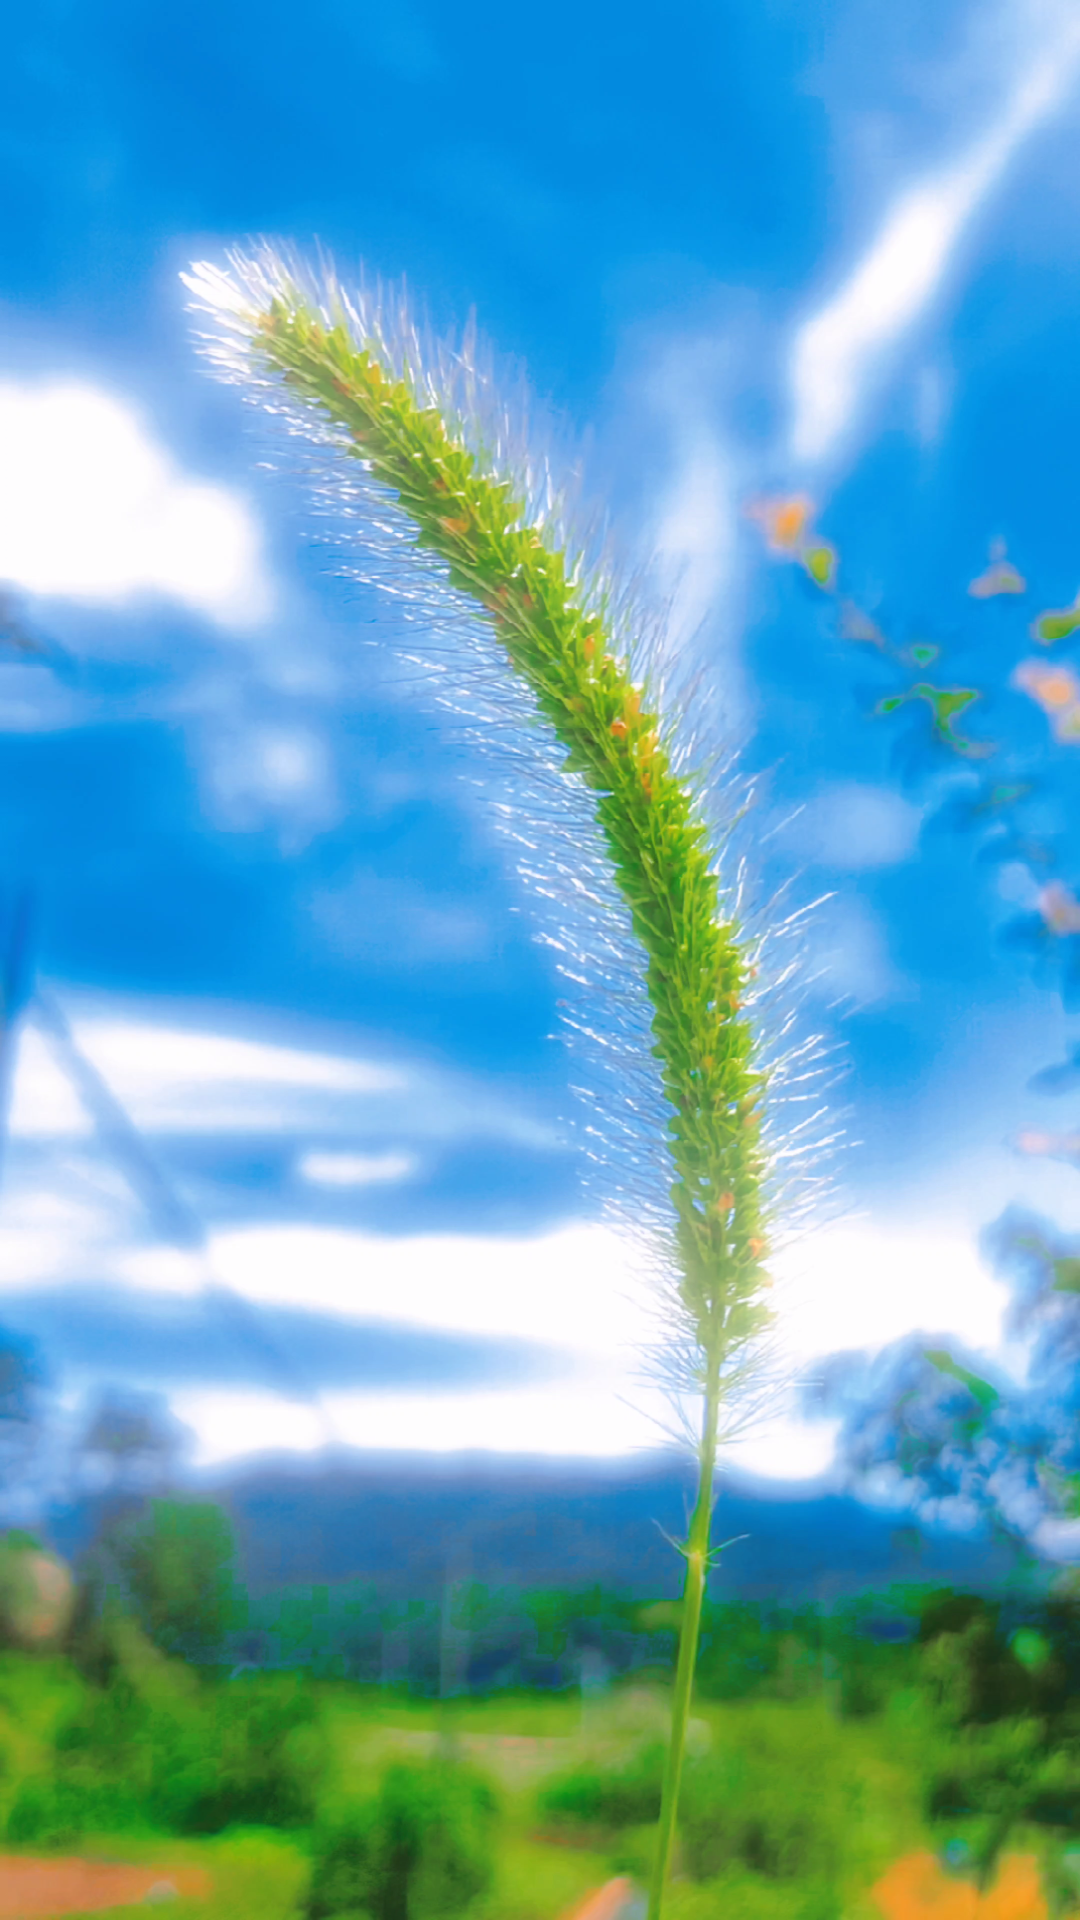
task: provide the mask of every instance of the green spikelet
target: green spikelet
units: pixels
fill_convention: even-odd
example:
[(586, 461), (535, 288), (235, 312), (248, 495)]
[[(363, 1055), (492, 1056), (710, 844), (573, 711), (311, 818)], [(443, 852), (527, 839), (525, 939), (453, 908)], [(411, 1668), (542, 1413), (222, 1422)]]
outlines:
[[(241, 322), (252, 371), (277, 375), (300, 405), (347, 437), (347, 447), (408, 518), (417, 546), (446, 564), (452, 585), (484, 610), (514, 671), (523, 679), (565, 753), (564, 771), (579, 774), (592, 792), (603, 840), (645, 958), (654, 1054), (669, 1108), (668, 1138), (675, 1223), (679, 1332), (695, 1349), (695, 1382), (704, 1398), (698, 1499), (685, 1548), (687, 1579), (668, 1768), (651, 1905), (656, 1920), (668, 1871), (702, 1601), (708, 1569), (713, 1485), (722, 1399), (737, 1363), (770, 1324), (764, 1265), (770, 1227), (767, 1180), (770, 1169), (762, 1128), (766, 1077), (747, 1003), (753, 965), (750, 947), (721, 893), (703, 820), (690, 785), (674, 771), (663, 724), (646, 688), (634, 682), (603, 614), (590, 610), (570, 563), (542, 522), (533, 525), (512, 484), (473, 452), (417, 378), (401, 376), (377, 338), (357, 338), (355, 323), (314, 306), (280, 270), (265, 299), (246, 310), (229, 281), (230, 324)], [(188, 284), (205, 296), (206, 269)]]
[(528, 524), (505, 483), (482, 474), (474, 455), (451, 438), (437, 410), (420, 406), (405, 382), (389, 377), (371, 350), (356, 346), (344, 325), (329, 328), (311, 311), (277, 302), (257, 322), (253, 349), (282, 374), (290, 388), (345, 430), (377, 480), (394, 490), (422, 544), (448, 563), (453, 584), (480, 602), (566, 751), (565, 768), (581, 773), (596, 795), (597, 813), (635, 932), (645, 951), (656, 1053), (672, 1113), (670, 1133), (684, 1298), (699, 1326), (702, 1348), (720, 1360), (764, 1323), (759, 1293), (766, 1232), (759, 1100), (763, 1090), (751, 1024), (739, 1014), (747, 988), (748, 962), (736, 927), (724, 918), (703, 824), (669, 763), (656, 717), (613, 652), (599, 617), (586, 613), (568, 583), (565, 560)]

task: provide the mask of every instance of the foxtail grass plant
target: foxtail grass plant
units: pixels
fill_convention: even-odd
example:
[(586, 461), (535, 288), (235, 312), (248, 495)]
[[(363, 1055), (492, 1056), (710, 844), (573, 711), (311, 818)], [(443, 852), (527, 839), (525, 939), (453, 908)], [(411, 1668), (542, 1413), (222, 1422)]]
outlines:
[(660, 1374), (681, 1408), (696, 1400), (697, 1494), (684, 1544), (685, 1584), (669, 1746), (649, 1913), (659, 1920), (669, 1873), (703, 1599), (713, 1550), (710, 1539), (718, 1449), (768, 1386), (769, 1257), (782, 1221), (785, 1184), (801, 1153), (790, 1126), (779, 1143), (773, 1111), (777, 1089), (804, 1099), (816, 1043), (766, 1037), (762, 1022), (762, 938), (744, 923), (738, 877), (723, 879), (723, 832), (710, 821), (710, 778), (695, 731), (700, 695), (665, 650), (662, 620), (643, 618), (636, 594), (621, 588), (604, 552), (573, 536), (552, 468), (515, 426), (471, 338), (441, 347), (421, 334), (400, 297), (344, 290), (336, 280), (263, 247), (184, 276), (197, 308), (214, 321), (202, 344), (220, 371), (316, 451), (315, 491), (338, 524), (353, 575), (384, 587), (398, 611), (402, 651), (429, 675), (436, 698), (464, 719), (480, 768), (496, 769), (496, 806), (546, 918), (541, 926), (569, 986), (563, 1017), (588, 1062), (593, 1111), (586, 1146), (652, 1257)]

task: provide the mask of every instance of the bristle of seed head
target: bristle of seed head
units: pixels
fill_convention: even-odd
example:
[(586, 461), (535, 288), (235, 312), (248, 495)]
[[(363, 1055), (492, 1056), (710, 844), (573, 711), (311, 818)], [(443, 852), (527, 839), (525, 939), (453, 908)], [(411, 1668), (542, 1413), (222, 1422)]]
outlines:
[[(307, 447), (305, 474), (324, 528), (347, 577), (378, 588), (395, 611), (393, 643), (428, 698), (450, 716), (471, 753), (470, 774), (531, 893), (536, 938), (549, 949), (563, 982), (558, 1013), (576, 1065), (577, 1127), (588, 1177), (609, 1215), (633, 1239), (654, 1288), (656, 1336), (651, 1372), (678, 1395), (700, 1386), (703, 1328), (700, 1304), (689, 1304), (672, 1178), (673, 1106), (659, 1059), (647, 953), (612, 865), (611, 842), (598, 821), (596, 781), (568, 760), (565, 738), (507, 655), (504, 602), (465, 591), (443, 554), (421, 543), (403, 498), (340, 422), (316, 408), (265, 352), (269, 316), (301, 314), (366, 358), (377, 395), (398, 384), (416, 410), (431, 410), (451, 447), (463, 450), (477, 475), (509, 503), (506, 526), (562, 560), (563, 580), (584, 620), (580, 670), (591, 688), (599, 670), (628, 691), (610, 727), (617, 746), (634, 747), (647, 803), (653, 759), (679, 783), (708, 855), (719, 919), (736, 930), (741, 984), (729, 1012), (753, 1040), (746, 1057), (741, 1118), (755, 1133), (763, 1228), (747, 1245), (771, 1251), (823, 1203), (829, 1183), (820, 1161), (837, 1142), (826, 1130), (824, 1096), (832, 1062), (819, 1036), (800, 1035), (799, 960), (804, 914), (750, 906), (747, 861), (739, 850), (751, 794), (715, 745), (715, 724), (692, 657), (667, 645), (664, 603), (650, 600), (644, 579), (620, 569), (608, 527), (583, 507), (579, 470), (540, 429), (519, 377), (502, 378), (471, 327), (460, 340), (439, 340), (415, 318), (402, 290), (362, 284), (346, 292), (329, 262), (312, 266), (264, 243), (229, 255), (227, 270), (201, 262), (184, 277), (194, 308), (213, 322), (200, 343), (217, 374), (274, 417), (286, 448), (278, 463), (295, 472), (297, 445)], [(737, 1301), (729, 1340), (743, 1408), (769, 1387), (768, 1310), (758, 1295), (740, 1338)], [(447, 540), (466, 539), (469, 516), (438, 506)]]

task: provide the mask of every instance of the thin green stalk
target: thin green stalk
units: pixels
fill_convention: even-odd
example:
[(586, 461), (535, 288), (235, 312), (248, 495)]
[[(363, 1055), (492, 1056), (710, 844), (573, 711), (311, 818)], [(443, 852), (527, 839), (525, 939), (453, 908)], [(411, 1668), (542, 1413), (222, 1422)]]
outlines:
[(648, 1920), (660, 1920), (670, 1870), (701, 1621), (708, 1572), (720, 1395), (719, 1377), (714, 1374), (706, 1390), (703, 1414), (698, 1493), (685, 1547), (686, 1570), (670, 1734), (662, 1791), (660, 1817), (649, 1897)]
[(252, 262), (233, 259), (241, 286), (206, 268), (188, 283), (232, 329), (230, 372), (282, 382), (315, 424), (330, 422), (408, 523), (416, 546), (444, 562), (453, 586), (476, 601), (564, 750), (563, 770), (579, 775), (592, 791), (598, 823), (645, 962), (655, 1058), (667, 1103), (673, 1234), (672, 1344), (696, 1352), (694, 1385), (704, 1398), (699, 1493), (686, 1548), (686, 1595), (650, 1919), (660, 1920), (673, 1837), (708, 1557), (713, 1484), (722, 1402), (738, 1363), (772, 1319), (762, 1295), (770, 1218), (765, 1188), (768, 1160), (761, 1133), (765, 1078), (746, 1004), (754, 965), (744, 935), (719, 883), (706, 827), (689, 783), (672, 764), (665, 723), (619, 653), (609, 621), (579, 584), (579, 572), (543, 519), (531, 520), (511, 481), (480, 457), (411, 371), (413, 348), (394, 365), (378, 326), (345, 314), (335, 319), (300, 293), (280, 261), (265, 254)]

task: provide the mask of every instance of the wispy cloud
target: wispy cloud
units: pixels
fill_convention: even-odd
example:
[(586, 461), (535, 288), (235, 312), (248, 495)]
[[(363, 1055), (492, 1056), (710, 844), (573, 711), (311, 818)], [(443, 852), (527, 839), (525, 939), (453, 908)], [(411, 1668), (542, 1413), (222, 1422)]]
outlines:
[(313, 1151), (302, 1155), (298, 1163), (298, 1170), (302, 1178), (316, 1185), (346, 1188), (406, 1180), (418, 1171), (418, 1162), (413, 1155), (397, 1152), (367, 1154)]
[[(610, 1383), (605, 1392), (589, 1381), (555, 1389), (460, 1393), (333, 1394), (325, 1397), (325, 1408), (339, 1442), (362, 1449), (440, 1453), (476, 1451), (574, 1457), (616, 1458), (663, 1442), (644, 1407), (630, 1406)], [(325, 1437), (314, 1411), (269, 1394), (192, 1391), (175, 1396), (175, 1413), (198, 1434), (199, 1464), (205, 1465), (264, 1451), (316, 1451)], [(653, 1396), (661, 1417), (663, 1405)]]
[[(386, 1060), (250, 1038), (225, 1029), (173, 1022), (140, 1002), (81, 994), (67, 1002), (75, 1041), (139, 1128), (149, 1136), (291, 1135), (299, 1151), (352, 1139), (357, 1149), (385, 1151), (387, 1139), (427, 1142), (493, 1139), (543, 1151), (559, 1145), (560, 1137), (548, 1120), (467, 1074), (405, 1059)], [(30, 1015), (20, 1035), (9, 1119), (14, 1142), (66, 1145), (88, 1140), (95, 1128), (69, 1074)]]
[[(214, 1302), (203, 1290), (207, 1267), (245, 1311), (216, 1332), (218, 1358), (201, 1377), (173, 1361), (174, 1409), (196, 1432), (204, 1460), (324, 1444), (328, 1420), (340, 1441), (366, 1447), (614, 1455), (662, 1441), (667, 1404), (640, 1379), (641, 1353), (651, 1333), (650, 1296), (627, 1243), (604, 1225), (577, 1221), (532, 1237), (452, 1232), (395, 1236), (293, 1221), (235, 1228), (212, 1235), (206, 1263), (146, 1241), (129, 1195), (87, 1182), (82, 1192), (67, 1165), (55, 1188), (6, 1194), (0, 1216), (0, 1326), (9, 1300), (18, 1324), (39, 1331), (62, 1304), (65, 1338), (86, 1351), (67, 1357), (82, 1383), (110, 1376), (87, 1343), (121, 1324), (120, 1301), (132, 1330), (117, 1345), (113, 1376), (130, 1377), (133, 1361), (171, 1326), (187, 1340)], [(784, 1366), (806, 1378), (824, 1354), (854, 1347), (874, 1351), (915, 1328), (1000, 1353), (1008, 1291), (982, 1264), (966, 1226), (900, 1230), (890, 1221), (865, 1220), (820, 1229), (776, 1264)], [(767, 1476), (805, 1479), (828, 1469), (835, 1429), (801, 1420), (792, 1390), (730, 1451), (731, 1464)], [(318, 1403), (288, 1396), (265, 1357), (268, 1343), (304, 1357)], [(395, 1342), (397, 1371), (382, 1362), (385, 1385), (374, 1386), (365, 1343)], [(466, 1342), (488, 1369), (484, 1379), (462, 1376)], [(430, 1370), (422, 1392), (402, 1372), (422, 1363)], [(445, 1354), (409, 1346), (420, 1340), (458, 1343)], [(245, 1352), (245, 1314), (263, 1335)], [(324, 1352), (329, 1336), (339, 1363), (328, 1372)], [(355, 1386), (345, 1384), (349, 1353), (356, 1358)]]
[(794, 411), (790, 448), (797, 462), (816, 463), (831, 455), (850, 429), (891, 348), (927, 308), (943, 282), (966, 228), (1028, 137), (1064, 103), (1074, 85), (1080, 63), (1080, 18), (1073, 7), (1057, 12), (988, 131), (957, 161), (906, 190), (895, 202), (865, 254), (835, 294), (798, 329), (790, 364)]
[(867, 902), (853, 896), (827, 900), (817, 910), (808, 937), (807, 972), (815, 998), (830, 1004), (845, 1002), (856, 1009), (914, 995), (916, 988), (901, 973), (892, 960), (883, 920)]
[(794, 822), (787, 837), (798, 852), (816, 862), (847, 871), (860, 871), (896, 865), (908, 860), (915, 851), (922, 822), (922, 811), (893, 789), (845, 781), (826, 788), (809, 802)]
[(212, 1249), (215, 1269), (236, 1293), (253, 1302), (289, 1303), (301, 1294), (308, 1308), (454, 1333), (539, 1341), (546, 1345), (604, 1356), (639, 1345), (647, 1335), (648, 1319), (640, 1281), (635, 1281), (632, 1251), (616, 1232), (600, 1225), (576, 1223), (535, 1237), (453, 1234), (395, 1237), (304, 1225), (256, 1227), (215, 1235)]
[(731, 564), (736, 522), (736, 479), (719, 439), (706, 422), (699, 421), (693, 429), (685, 422), (673, 450), (677, 476), (663, 501), (655, 538), (658, 561), (673, 589), (672, 626), (675, 640), (691, 637), (714, 609)]
[(187, 477), (155, 439), (147, 424), (126, 401), (88, 384), (71, 381), (8, 382), (0, 382), (0, 579), (31, 593), (102, 605), (123, 605), (144, 596), (165, 596), (226, 627), (249, 628), (267, 617), (272, 599), (259, 529), (249, 505), (230, 488)]
[[(174, 1184), (187, 1191), (193, 1157), (210, 1225), (216, 1208), (237, 1203), (226, 1172), (207, 1195), (205, 1166), (239, 1154), (265, 1164), (258, 1188), (246, 1201), (262, 1220), (275, 1213), (319, 1219), (362, 1186), (418, 1178), (422, 1167), (482, 1141), (545, 1155), (565, 1145), (558, 1128), (528, 1100), (426, 1062), (377, 1060), (166, 1022), (110, 998), (74, 998), (70, 1024), (78, 1046), (144, 1139), (150, 1163), (183, 1165)], [(197, 1292), (213, 1272), (213, 1257), (154, 1240), (165, 1231), (143, 1172), (134, 1172), (107, 1116), (101, 1133), (96, 1104), (71, 1076), (69, 1061), (29, 1019), (20, 1033), (0, 1189), (0, 1289), (88, 1280), (100, 1285), (132, 1278), (152, 1288)]]
[(1000, 1351), (1010, 1289), (990, 1272), (965, 1228), (945, 1222), (906, 1227), (894, 1221), (866, 1218), (823, 1227), (787, 1253), (778, 1268), (777, 1297), (786, 1347), (801, 1365), (831, 1351), (861, 1349), (875, 1352), (913, 1330), (957, 1337), (974, 1350)]
[[(663, 1447), (671, 1416), (661, 1395), (653, 1390), (631, 1399), (609, 1380), (584, 1377), (552, 1387), (508, 1391), (332, 1394), (325, 1397), (326, 1409), (339, 1443), (368, 1451), (444, 1453), (475, 1452), (610, 1459)], [(208, 1466), (262, 1452), (316, 1452), (324, 1443), (324, 1433), (314, 1411), (268, 1393), (190, 1390), (175, 1396), (176, 1414), (198, 1435), (198, 1465)], [(763, 1477), (794, 1481), (816, 1478), (831, 1466), (837, 1422), (784, 1416), (755, 1437), (742, 1440), (725, 1450), (725, 1464)]]
[[(304, 1247), (295, 1235), (236, 1235), (219, 1248), (223, 1266), (249, 1299), (284, 1299), (298, 1269), (319, 1277), (305, 1304), (377, 1319), (391, 1311), (400, 1326), (437, 1326), (446, 1333), (534, 1341), (548, 1352), (574, 1347), (585, 1364), (573, 1376), (506, 1390), (329, 1392), (322, 1402), (341, 1442), (365, 1448), (612, 1456), (661, 1443), (672, 1418), (663, 1397), (636, 1377), (635, 1344), (645, 1337), (646, 1323), (624, 1247), (603, 1227), (575, 1227), (525, 1243), (446, 1237), (390, 1242), (345, 1235)], [(987, 1272), (967, 1233), (946, 1225), (903, 1232), (892, 1223), (865, 1221), (826, 1228), (789, 1253), (776, 1270), (785, 1366), (804, 1381), (830, 1352), (858, 1349), (875, 1353), (916, 1328), (1000, 1357), (1009, 1289)], [(176, 1411), (198, 1434), (203, 1460), (218, 1460), (273, 1448), (315, 1449), (323, 1439), (314, 1413), (271, 1393), (191, 1387), (176, 1398)], [(798, 1480), (825, 1474), (831, 1465), (838, 1422), (802, 1419), (794, 1384), (748, 1434), (724, 1452), (728, 1463), (764, 1477)]]
[[(621, 362), (608, 390), (605, 464), (608, 491), (638, 526), (641, 550), (652, 558), (651, 586), (665, 606), (664, 631), (671, 653), (679, 655), (702, 638), (722, 644), (737, 630), (738, 614), (731, 592), (738, 548), (739, 498), (745, 484), (739, 439), (729, 428), (735, 397), (744, 397), (761, 353), (756, 310), (720, 297), (699, 314), (680, 311), (677, 320), (628, 329), (621, 346)], [(732, 648), (727, 648), (722, 699), (726, 724), (742, 719), (745, 696)]]
[(205, 783), (209, 805), (216, 822), (231, 831), (259, 831), (274, 823), (285, 827), (289, 849), (298, 851), (315, 833), (339, 821), (346, 807), (337, 787), (328, 742), (313, 726), (285, 723), (211, 728)]
[[(174, 1028), (149, 1021), (88, 1014), (75, 1022), (78, 1043), (140, 1126), (151, 1133), (271, 1133), (327, 1124), (338, 1129), (351, 1114), (354, 1125), (379, 1097), (403, 1093), (410, 1082), (407, 1070), (361, 1059), (313, 1052), (184, 1027)], [(21, 1038), (9, 1126), (15, 1139), (85, 1138), (94, 1125), (69, 1077), (41, 1034), (28, 1025)]]
[[(194, 1295), (175, 1290), (75, 1283), (3, 1293), (3, 1326), (48, 1351), (50, 1368), (69, 1379), (94, 1384), (104, 1374), (112, 1384), (133, 1384), (144, 1389), (266, 1391), (269, 1383), (281, 1388), (278, 1367), (268, 1381), (270, 1354), (285, 1355), (311, 1390), (383, 1393), (428, 1388), (446, 1392), (574, 1380), (580, 1367), (578, 1356), (530, 1342), (450, 1334), (439, 1330), (314, 1311), (303, 1305), (263, 1306), (255, 1320), (239, 1321), (232, 1302), (223, 1303), (220, 1294)], [(247, 1325), (257, 1329), (257, 1338), (244, 1338)]]

